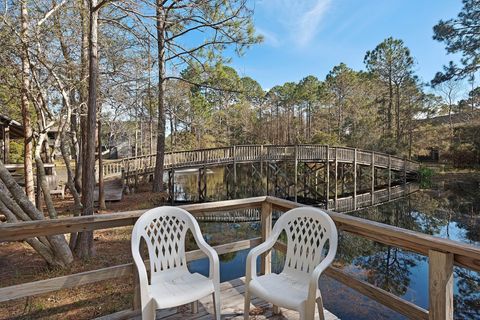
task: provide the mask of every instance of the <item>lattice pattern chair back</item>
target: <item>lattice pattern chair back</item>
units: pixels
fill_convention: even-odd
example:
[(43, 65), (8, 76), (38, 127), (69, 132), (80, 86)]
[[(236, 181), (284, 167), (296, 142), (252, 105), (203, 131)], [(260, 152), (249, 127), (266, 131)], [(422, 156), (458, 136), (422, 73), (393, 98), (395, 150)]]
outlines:
[(192, 229), (193, 220), (193, 216), (186, 211), (180, 208), (166, 207), (160, 207), (148, 211), (141, 216), (135, 225), (132, 235), (132, 239), (138, 239), (143, 238), (147, 245), (150, 263), (150, 282), (157, 277), (161, 276), (162, 272), (178, 269), (187, 269), (185, 250), (185, 238), (187, 230)]
[[(311, 273), (316, 266), (320, 263), (327, 253), (325, 246), (327, 242), (330, 250), (333, 244), (336, 251), (337, 232), (334, 224), (331, 220), (326, 218), (319, 209), (313, 210), (310, 208), (296, 208), (281, 216), (277, 223), (284, 226), (287, 236), (287, 250), (284, 271), (298, 271), (306, 273)], [(335, 240), (335, 244), (331, 243)]]

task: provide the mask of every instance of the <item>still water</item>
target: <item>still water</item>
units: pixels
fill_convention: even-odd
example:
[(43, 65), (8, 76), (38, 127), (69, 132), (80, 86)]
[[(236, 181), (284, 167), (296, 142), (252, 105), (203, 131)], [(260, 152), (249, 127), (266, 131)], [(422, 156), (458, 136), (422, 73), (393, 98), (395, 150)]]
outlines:
[[(397, 201), (358, 211), (351, 215), (474, 245), (480, 246), (480, 175), (458, 175), (445, 178), (436, 178), (430, 189), (417, 192)], [(422, 307), (428, 309), (428, 257), (380, 244), (346, 233), (340, 233), (339, 246), (336, 263), (343, 270)], [(361, 295), (341, 284), (323, 276), (320, 283), (325, 303), (325, 307), (342, 319), (404, 319), (404, 317)], [(455, 267), (454, 290), (455, 319), (480, 319), (480, 274), (463, 268)], [(214, 245), (259, 236), (260, 232), (258, 222), (251, 223), (201, 223), (202, 231), (209, 242)], [(247, 250), (221, 256), (221, 282), (244, 276)], [(196, 201), (197, 176), (195, 172), (185, 172), (176, 175), (177, 189), (177, 200)], [(207, 178), (209, 200), (221, 200), (227, 197), (225, 186), (225, 172), (221, 170), (212, 170)], [(190, 264), (190, 270), (208, 274), (208, 260), (196, 260)], [(281, 270), (283, 262), (281, 253), (274, 252), (273, 262), (275, 271)], [(241, 196), (252, 196), (247, 191)]]

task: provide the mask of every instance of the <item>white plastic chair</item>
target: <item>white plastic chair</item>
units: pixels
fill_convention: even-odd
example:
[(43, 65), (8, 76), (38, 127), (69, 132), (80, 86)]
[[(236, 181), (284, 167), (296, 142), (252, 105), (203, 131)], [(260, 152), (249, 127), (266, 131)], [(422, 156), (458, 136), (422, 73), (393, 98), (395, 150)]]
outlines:
[[(181, 208), (164, 206), (147, 211), (136, 222), (132, 232), (131, 247), (133, 258), (138, 271), (141, 294), (142, 320), (150, 320), (155, 319), (156, 309), (161, 309), (179, 306), (195, 301), (212, 293), (216, 320), (220, 319), (219, 261), (217, 253), (203, 239), (198, 223), (192, 215)], [(199, 248), (208, 256), (210, 267), (209, 278), (197, 273), (189, 273), (185, 253), (185, 238), (187, 230), (191, 231)], [(141, 237), (145, 240), (148, 249), (150, 268), (150, 282), (148, 279), (145, 264), (140, 254)]]
[[(315, 313), (315, 303), (317, 303), (320, 319), (324, 319), (323, 304), (318, 284), (320, 275), (332, 262), (337, 251), (338, 237), (336, 226), (328, 214), (321, 210), (310, 207), (303, 207), (293, 209), (283, 214), (275, 224), (271, 234), (264, 243), (252, 249), (247, 256), (244, 318), (249, 319), (250, 300), (252, 294), (266, 301), (273, 303), (275, 312), (278, 306), (299, 311), (301, 320), (313, 320)], [(287, 250), (285, 263), (283, 271), (278, 274), (273, 273), (260, 276), (257, 276), (256, 262), (259, 255), (266, 252), (272, 248), (284, 229), (287, 233)], [(328, 254), (325, 254), (325, 245), (328, 240)]]

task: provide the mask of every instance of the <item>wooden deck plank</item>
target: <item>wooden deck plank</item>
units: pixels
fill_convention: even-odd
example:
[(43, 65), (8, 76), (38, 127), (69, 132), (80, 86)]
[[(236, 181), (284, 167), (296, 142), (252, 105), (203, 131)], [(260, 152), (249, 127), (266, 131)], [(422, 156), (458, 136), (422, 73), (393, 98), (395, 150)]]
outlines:
[[(112, 179), (105, 179), (104, 183), (104, 187), (105, 201), (109, 202), (114, 201), (121, 201), (123, 198), (123, 187), (122, 183), (121, 178), (116, 178)], [(94, 198), (96, 202), (98, 199), (98, 184), (95, 188), (94, 193)]]
[[(243, 320), (244, 296), (245, 289), (244, 284), (244, 278), (241, 278), (222, 283), (220, 287), (221, 295), (222, 319), (228, 319)], [(182, 319), (189, 320), (202, 320), (213, 319), (213, 301), (210, 295), (199, 300), (198, 313), (191, 313), (190, 305), (182, 306), (178, 308), (173, 308), (157, 310), (157, 319), (168, 320), (178, 320)], [(298, 313), (292, 310), (281, 308), (281, 314), (277, 315), (273, 315), (272, 305), (258, 298), (253, 298), (251, 308), (251, 317), (257, 320), (266, 319), (299, 319)], [(325, 320), (338, 320), (339, 318), (325, 309)], [(137, 316), (131, 319), (140, 320), (142, 316)], [(317, 313), (315, 319), (319, 319)]]

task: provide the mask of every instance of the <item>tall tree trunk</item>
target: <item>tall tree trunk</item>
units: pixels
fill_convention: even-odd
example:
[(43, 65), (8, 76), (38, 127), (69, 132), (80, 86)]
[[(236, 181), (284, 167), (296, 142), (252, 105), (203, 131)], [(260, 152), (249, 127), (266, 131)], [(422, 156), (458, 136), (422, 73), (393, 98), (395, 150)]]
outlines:
[(103, 167), (102, 143), (101, 134), (101, 120), (98, 120), (98, 152), (99, 174), (98, 191), (99, 189), (98, 195), (98, 199), (99, 209), (104, 210), (106, 210), (105, 197), (104, 188)]
[(396, 84), (396, 139), (397, 149), (400, 145), (401, 135), (400, 121), (401, 117), (400, 112), (400, 84)]
[(391, 136), (392, 124), (392, 119), (393, 99), (393, 95), (392, 76), (392, 71), (390, 70), (388, 81), (389, 89), (389, 103), (387, 113), (387, 128), (388, 134), (390, 134)]
[[(90, 0), (90, 6), (89, 51), (89, 72), (88, 95), (87, 117), (86, 126), (86, 134), (84, 134), (86, 141), (84, 152), (84, 166), (82, 184), (82, 199), (83, 211), (82, 215), (87, 216), (94, 214), (94, 199), (95, 177), (94, 169), (95, 167), (96, 127), (97, 101), (98, 69), (98, 10), (94, 10), (97, 4), (97, 0)], [(74, 251), (77, 256), (81, 258), (86, 258), (90, 257), (94, 254), (93, 239), (93, 231), (84, 231), (79, 236)]]
[(34, 182), (33, 171), (33, 159), (32, 155), (33, 147), (33, 133), (31, 125), (30, 108), (28, 93), (30, 85), (30, 66), (28, 56), (28, 45), (29, 41), (28, 26), (28, 17), (27, 0), (21, 2), (21, 25), (22, 51), (21, 55), (22, 65), (22, 89), (21, 100), (23, 125), (24, 141), (24, 168), (25, 188), (25, 192), (29, 200), (33, 203), (35, 200)]
[(76, 170), (76, 187), (81, 190), (85, 176), (88, 173), (82, 168), (86, 167), (85, 164), (87, 136), (87, 121), (88, 87), (86, 83), (89, 73), (89, 14), (90, 16), (88, 0), (80, 0), (80, 8), (82, 27), (81, 56), (80, 89), (79, 88), (80, 104), (80, 131), (79, 156)]
[(163, 182), (164, 164), (165, 140), (165, 107), (164, 109), (165, 101), (165, 24), (164, 9), (160, 0), (157, 0), (156, 10), (157, 26), (158, 63), (158, 76), (159, 80), (158, 101), (158, 112), (157, 141), (156, 160), (154, 176), (153, 191), (156, 192), (163, 192), (164, 190)]

